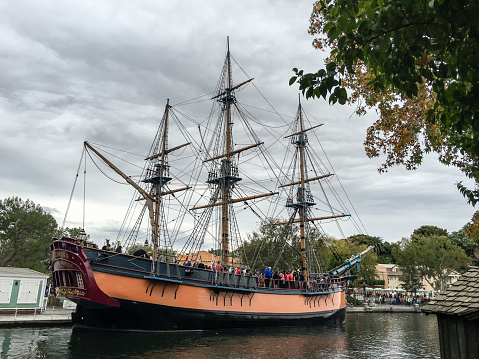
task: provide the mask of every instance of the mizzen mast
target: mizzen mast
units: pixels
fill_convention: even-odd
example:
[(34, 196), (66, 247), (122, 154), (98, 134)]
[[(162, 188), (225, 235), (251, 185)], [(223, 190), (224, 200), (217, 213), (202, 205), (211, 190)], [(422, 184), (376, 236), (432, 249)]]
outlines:
[[(307, 132), (320, 126), (321, 124), (305, 129), (301, 102), (299, 101), (297, 114), (296, 118), (297, 122), (297, 131), (294, 133), (285, 137), (290, 139), (291, 143), (296, 147), (296, 153), (299, 164), (298, 175), (300, 176), (290, 183), (279, 186), (283, 187), (295, 186), (291, 190), (286, 206), (294, 209), (294, 212), (289, 221), (283, 222), (273, 223), (273, 225), (278, 225), (299, 223), (300, 227), (300, 236), (302, 272), (306, 281), (308, 280), (308, 264), (307, 247), (308, 223), (314, 221), (332, 219), (348, 216), (344, 214), (333, 214), (329, 216), (313, 217), (309, 215), (309, 208), (316, 204), (314, 201), (309, 185), (310, 182), (323, 179), (332, 176), (332, 174), (325, 174), (308, 179), (307, 154), (306, 155), (308, 141)], [(296, 213), (299, 213), (299, 218), (295, 220)]]
[(305, 219), (307, 215), (307, 207), (311, 206), (315, 204), (312, 200), (312, 196), (310, 192), (306, 192), (305, 183), (305, 177), (304, 148), (307, 143), (307, 137), (303, 130), (303, 123), (301, 103), (298, 104), (298, 118), (300, 130), (296, 139), (295, 144), (299, 150), (300, 164), (300, 180), (301, 184), (298, 188), (297, 196), (298, 202), (300, 229), (301, 257), (303, 274), (306, 281), (308, 280), (308, 276), (306, 264), (306, 251), (305, 228)]

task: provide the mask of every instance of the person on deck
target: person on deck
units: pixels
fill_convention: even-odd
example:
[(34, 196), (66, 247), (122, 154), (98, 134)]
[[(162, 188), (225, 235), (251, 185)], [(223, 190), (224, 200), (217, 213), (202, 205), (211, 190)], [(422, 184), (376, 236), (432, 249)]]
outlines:
[(271, 277), (272, 279), (272, 274), (271, 267), (266, 267), (264, 274), (265, 280), (265, 287), (268, 288), (270, 287)]
[(289, 271), (287, 271), (285, 277), (286, 284), (286, 288), (290, 289), (293, 288), (293, 279), (294, 281), (293, 274)]
[(278, 271), (275, 270), (272, 277), (273, 281), (273, 285), (272, 286), (273, 288), (277, 288), (280, 287), (280, 278), (281, 278), (278, 272)]

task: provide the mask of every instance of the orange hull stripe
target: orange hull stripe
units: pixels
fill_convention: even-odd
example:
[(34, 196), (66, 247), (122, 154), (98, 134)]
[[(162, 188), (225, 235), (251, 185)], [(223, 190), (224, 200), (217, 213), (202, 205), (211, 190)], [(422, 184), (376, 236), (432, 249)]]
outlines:
[(219, 310), (229, 312), (260, 313), (295, 314), (310, 313), (335, 310), (346, 307), (345, 292), (340, 292), (319, 297), (312, 298), (307, 296), (256, 292), (250, 301), (251, 295), (235, 292), (221, 292), (213, 297), (211, 289), (180, 284), (177, 291), (177, 284), (167, 283), (158, 281), (150, 294), (152, 284), (146, 279), (134, 278), (99, 272), (94, 272), (95, 279), (101, 290), (111, 297), (141, 302), (188, 309), (214, 311)]

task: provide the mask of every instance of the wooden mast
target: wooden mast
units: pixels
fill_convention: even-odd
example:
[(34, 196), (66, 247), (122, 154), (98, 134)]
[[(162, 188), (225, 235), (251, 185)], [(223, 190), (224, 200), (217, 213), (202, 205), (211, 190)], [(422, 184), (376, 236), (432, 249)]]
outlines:
[(301, 187), (299, 187), (297, 195), (299, 203), (299, 211), (300, 235), (301, 251), (302, 271), (304, 276), (304, 280), (307, 281), (308, 279), (308, 273), (306, 263), (306, 249), (305, 228), (306, 206), (305, 199), (306, 193), (305, 189), (304, 162), (304, 152), (305, 141), (303, 129), (303, 124), (301, 104), (299, 101), (298, 110), (298, 119), (300, 128), (298, 142), (297, 140), (298, 145), (300, 160), (300, 177)]
[(182, 148), (190, 144), (190, 143), (179, 145), (170, 149), (168, 147), (168, 134), (170, 105), (168, 98), (162, 122), (163, 127), (159, 129), (158, 148), (154, 149), (159, 151), (157, 154), (151, 155), (144, 160), (155, 161), (159, 161), (158, 162), (150, 164), (150, 168), (148, 173), (149, 177), (144, 180), (144, 182), (151, 184), (150, 194), (155, 198), (154, 215), (154, 221), (152, 225), (152, 242), (154, 251), (153, 255), (153, 259), (156, 260), (158, 255), (158, 249), (161, 244), (160, 241), (160, 232), (162, 217), (161, 217), (164, 212), (164, 208), (163, 197), (181, 191), (189, 189), (191, 187), (185, 187), (177, 189), (168, 189), (164, 192), (163, 188), (173, 179), (169, 176), (168, 154), (174, 151)]
[(230, 181), (226, 179), (228, 178), (231, 161), (231, 104), (233, 100), (232, 93), (231, 64), (229, 45), (229, 36), (227, 39), (227, 76), (228, 86), (226, 90), (225, 107), (226, 105), (226, 120), (225, 133), (226, 141), (225, 145), (226, 147), (225, 160), (222, 160), (223, 163), (222, 168), (222, 196), (223, 200), (222, 207), (222, 218), (221, 223), (222, 231), (222, 261), (225, 265), (228, 261), (229, 223), (229, 202), (231, 194), (230, 191)]
[(227, 39), (227, 52), (222, 75), (222, 84), (217, 93), (213, 98), (222, 103), (221, 114), (218, 121), (226, 121), (218, 124), (222, 132), (217, 135), (222, 136), (218, 143), (221, 148), (216, 148), (215, 156), (205, 159), (203, 163), (214, 162), (213, 169), (209, 171), (207, 183), (211, 185), (214, 189), (215, 196), (211, 198), (211, 202), (208, 205), (196, 206), (191, 210), (196, 210), (214, 207), (218, 207), (221, 215), (219, 232), (221, 236), (220, 247), (221, 245), (221, 260), (223, 264), (227, 264), (229, 256), (230, 236), (231, 223), (234, 221), (234, 217), (231, 206), (236, 203), (262, 198), (277, 194), (273, 192), (246, 197), (233, 199), (232, 194), (235, 184), (243, 179), (239, 177), (238, 167), (236, 161), (236, 157), (242, 152), (262, 145), (262, 142), (257, 142), (245, 147), (235, 150), (233, 146), (233, 135), (232, 130), (233, 124), (232, 113), (233, 109), (236, 105), (236, 101), (234, 91), (240, 87), (250, 82), (252, 78), (237, 85), (233, 86), (231, 63), (231, 56), (229, 46), (229, 36)]
[(161, 159), (157, 169), (159, 173), (156, 174), (160, 177), (158, 181), (154, 182), (154, 194), (157, 200), (155, 204), (154, 223), (154, 227), (152, 228), (153, 256), (153, 260), (157, 261), (158, 247), (160, 243), (160, 235), (159, 231), (160, 223), (160, 214), (162, 202), (162, 193), (161, 188), (166, 182), (170, 180), (166, 175), (167, 173), (167, 164), (165, 163), (166, 159), (167, 149), (169, 109), (169, 100), (168, 98), (165, 110), (165, 116), (162, 141)]

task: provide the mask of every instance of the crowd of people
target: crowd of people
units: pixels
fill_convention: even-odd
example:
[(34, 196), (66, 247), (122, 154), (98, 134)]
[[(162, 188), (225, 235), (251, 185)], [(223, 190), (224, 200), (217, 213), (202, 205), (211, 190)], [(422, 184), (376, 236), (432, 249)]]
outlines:
[(218, 260), (217, 264), (207, 265), (198, 260), (193, 262), (191, 260), (187, 260), (182, 264), (185, 266), (191, 266), (195, 268), (210, 270), (225, 273), (238, 275), (253, 276), (257, 278), (260, 286), (268, 288), (279, 288), (290, 289), (299, 288), (298, 282), (304, 282), (304, 276), (300, 269), (291, 271), (285, 270), (281, 271), (277, 270), (273, 272), (270, 267), (266, 267), (264, 272), (262, 273), (256, 270), (252, 270), (249, 268), (245, 268), (223, 265)]
[(304, 275), (299, 269), (290, 271), (286, 270), (281, 271), (275, 270), (274, 273), (270, 267), (266, 267), (264, 273), (259, 274), (260, 282), (264, 287), (269, 288), (296, 288), (298, 282), (304, 282)]
[(422, 305), (427, 303), (430, 301), (430, 297), (425, 294), (418, 295), (420, 294), (413, 295), (415, 294), (393, 293), (395, 292), (388, 293), (368, 292), (365, 297), (364, 300), (372, 301), (379, 304), (394, 305), (411, 305), (418, 304)]

